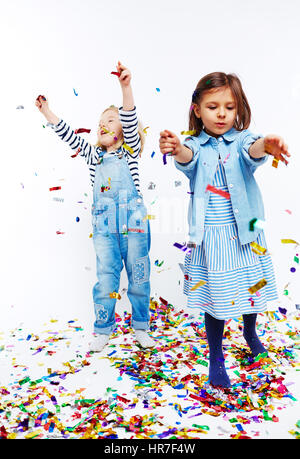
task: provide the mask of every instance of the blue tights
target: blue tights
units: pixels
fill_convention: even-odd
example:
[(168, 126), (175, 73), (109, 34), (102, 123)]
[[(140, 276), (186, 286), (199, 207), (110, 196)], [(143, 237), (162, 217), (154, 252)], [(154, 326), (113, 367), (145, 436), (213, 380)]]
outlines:
[[(225, 321), (216, 319), (207, 313), (205, 313), (205, 324), (207, 339), (209, 347), (209, 380), (212, 385), (216, 386), (229, 387), (231, 386), (230, 381), (225, 368), (225, 361), (222, 349), (222, 344)], [(257, 314), (243, 314), (244, 328), (243, 335), (254, 356), (266, 351), (256, 334), (256, 320)]]

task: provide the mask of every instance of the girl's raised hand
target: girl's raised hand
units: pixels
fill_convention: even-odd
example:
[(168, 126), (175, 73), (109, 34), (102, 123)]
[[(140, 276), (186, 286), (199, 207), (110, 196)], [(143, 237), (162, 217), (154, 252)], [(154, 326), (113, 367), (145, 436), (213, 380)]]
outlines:
[(45, 115), (49, 110), (48, 102), (45, 96), (41, 95), (39, 95), (36, 99), (35, 104), (39, 110), (39, 111)]
[(161, 153), (163, 154), (172, 153), (172, 155), (176, 155), (181, 152), (182, 146), (180, 140), (175, 134), (170, 131), (166, 130), (165, 130), (160, 133), (160, 135), (159, 144)]
[(283, 161), (287, 166), (288, 162), (286, 158), (291, 156), (289, 152), (288, 151), (288, 147), (284, 142), (284, 140), (280, 137), (276, 135), (271, 134), (264, 137), (264, 148), (267, 153), (273, 156), (278, 160)]
[(119, 81), (120, 81), (121, 86), (125, 87), (130, 85), (131, 79), (131, 73), (128, 68), (126, 68), (119, 60), (118, 63), (116, 67), (118, 72), (120, 73)]

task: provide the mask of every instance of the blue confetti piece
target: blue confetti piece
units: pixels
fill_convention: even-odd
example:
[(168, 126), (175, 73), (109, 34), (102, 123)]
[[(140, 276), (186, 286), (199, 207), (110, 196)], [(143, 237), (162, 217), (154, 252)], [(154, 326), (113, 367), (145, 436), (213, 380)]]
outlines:
[(111, 356), (117, 352), (115, 349), (114, 351), (113, 351), (109, 354), (107, 355), (110, 356)]
[(78, 97), (78, 94), (74, 88), (73, 87), (73, 91), (76, 97), (77, 95)]

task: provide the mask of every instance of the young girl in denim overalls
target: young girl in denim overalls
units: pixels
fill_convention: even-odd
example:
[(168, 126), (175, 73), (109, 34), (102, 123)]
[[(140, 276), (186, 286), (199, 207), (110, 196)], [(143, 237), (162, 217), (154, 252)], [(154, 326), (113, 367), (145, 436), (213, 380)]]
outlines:
[(222, 344), (225, 319), (243, 316), (244, 326), (243, 335), (254, 356), (267, 351), (256, 334), (256, 320), (257, 314), (266, 310), (268, 302), (278, 299), (272, 261), (267, 250), (262, 224), (264, 217), (263, 204), (259, 189), (253, 175), (257, 167), (267, 160), (267, 152), (274, 156), (275, 167), (280, 159), (287, 164), (285, 156), (290, 156), (286, 146), (281, 138), (274, 135), (263, 136), (254, 135), (247, 129), (250, 124), (251, 116), (250, 108), (239, 79), (235, 75), (216, 72), (205, 76), (200, 80), (193, 94), (189, 118), (189, 128), (193, 133), (182, 145), (176, 135), (169, 131), (162, 131), (160, 141), (160, 149), (163, 154), (172, 153), (175, 157), (175, 165), (190, 179), (191, 197), (189, 211), (189, 233), (191, 253), (186, 255), (184, 293), (188, 294), (188, 307), (200, 307), (205, 314), (205, 326), (209, 349), (209, 381), (213, 386), (229, 387), (231, 384), (225, 368)]
[(146, 331), (149, 327), (150, 273), (149, 251), (150, 247), (150, 227), (139, 186), (138, 159), (142, 151), (143, 133), (138, 127), (131, 85), (131, 73), (119, 62), (117, 66), (117, 72), (123, 95), (123, 107), (118, 109), (112, 105), (102, 113), (99, 125), (97, 145), (92, 146), (49, 110), (48, 103), (44, 96), (39, 96), (36, 101), (36, 105), (61, 139), (68, 143), (76, 155), (83, 156), (89, 166), (91, 179), (93, 186), (93, 205), (92, 210), (93, 240), (96, 253), (97, 282), (93, 289), (93, 296), (95, 315), (94, 330), (96, 337), (90, 345), (91, 351), (101, 351), (115, 327), (115, 305), (119, 296), (118, 292), (121, 272), (125, 263), (128, 279), (128, 289), (127, 294), (132, 306), (132, 323), (136, 338), (142, 347), (153, 347), (155, 342)]

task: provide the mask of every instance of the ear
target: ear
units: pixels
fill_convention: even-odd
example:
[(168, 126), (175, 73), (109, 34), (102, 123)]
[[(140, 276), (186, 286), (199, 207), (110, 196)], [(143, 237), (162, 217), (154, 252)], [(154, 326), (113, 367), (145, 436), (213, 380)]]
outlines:
[(201, 118), (201, 114), (200, 107), (198, 104), (193, 104), (193, 110), (195, 114), (195, 115), (197, 118)]

